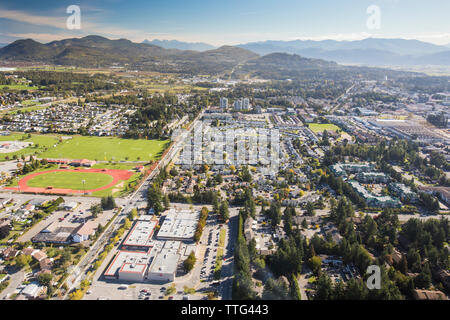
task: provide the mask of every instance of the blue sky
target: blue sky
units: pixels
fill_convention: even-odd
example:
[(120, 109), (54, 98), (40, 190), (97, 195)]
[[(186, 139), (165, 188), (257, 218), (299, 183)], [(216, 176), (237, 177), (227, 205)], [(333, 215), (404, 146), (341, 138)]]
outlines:
[[(345, 40), (355, 40), (370, 37), (400, 38), (417, 39), (438, 44), (450, 44), (450, 0), (444, 0), (199, 0), (49, 0), (0, 0), (0, 42), (10, 42), (19, 38), (31, 38), (44, 42), (70, 37), (79, 37), (91, 34), (96, 34), (114, 38), (125, 38), (139, 42), (145, 39), (162, 39), (210, 43), (214, 45), (235, 44), (255, 41), (307, 39), (320, 40), (326, 39)], [(67, 15), (66, 8), (70, 5), (79, 5), (81, 9), (81, 30), (67, 30), (66, 25)], [(369, 17), (366, 9), (372, 5), (378, 6), (381, 12), (380, 29), (369, 29), (366, 22)]]

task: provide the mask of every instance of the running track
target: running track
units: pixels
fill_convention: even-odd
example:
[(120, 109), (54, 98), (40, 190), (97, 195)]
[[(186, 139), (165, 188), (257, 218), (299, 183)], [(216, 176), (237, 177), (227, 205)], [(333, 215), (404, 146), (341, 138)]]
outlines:
[[(29, 175), (21, 179), (18, 183), (19, 187), (5, 187), (4, 189), (8, 190), (12, 190), (19, 191), (20, 186), (20, 192), (33, 193), (62, 194), (89, 193), (104, 190), (112, 187), (120, 181), (125, 181), (131, 178), (134, 172), (129, 171), (125, 170), (105, 169), (82, 169), (74, 170), (58, 169), (53, 170), (35, 173)], [(107, 185), (96, 189), (84, 190), (63, 189), (59, 189), (55, 188), (51, 189), (36, 187), (29, 187), (27, 183), (29, 180), (39, 175), (50, 173), (53, 172), (72, 172), (95, 173), (101, 173), (109, 175), (113, 177), (113, 181)]]

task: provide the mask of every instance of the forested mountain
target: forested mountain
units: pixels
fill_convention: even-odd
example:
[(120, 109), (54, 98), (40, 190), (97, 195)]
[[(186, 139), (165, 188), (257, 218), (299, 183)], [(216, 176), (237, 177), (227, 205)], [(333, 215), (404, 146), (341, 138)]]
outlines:
[(225, 46), (212, 50), (202, 52), (194, 51), (183, 51), (175, 49), (165, 49), (151, 44), (135, 43), (125, 39), (113, 40), (98, 36), (89, 36), (82, 38), (68, 39), (42, 44), (33, 40), (19, 40), (5, 47), (0, 49), (0, 60), (36, 62), (83, 67), (108, 67), (116, 65), (125, 66), (130, 69), (137, 69), (153, 71), (194, 75), (204, 74), (215, 75), (224, 75), (238, 77), (247, 75), (268, 79), (299, 79), (304, 78), (325, 79), (352, 76), (374, 79), (382, 79), (386, 76), (395, 77), (406, 73), (388, 70), (357, 67), (347, 67), (323, 60), (306, 58), (300, 56), (283, 53), (274, 53), (262, 57), (255, 53), (246, 49), (230, 46)]

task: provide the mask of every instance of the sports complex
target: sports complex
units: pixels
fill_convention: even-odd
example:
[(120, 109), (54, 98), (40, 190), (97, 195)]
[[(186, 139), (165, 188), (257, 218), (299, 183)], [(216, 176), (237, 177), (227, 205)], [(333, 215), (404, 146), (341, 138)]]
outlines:
[(57, 169), (53, 170), (45, 171), (30, 174), (19, 180), (17, 187), (6, 187), (6, 189), (29, 193), (71, 194), (87, 194), (108, 189), (116, 185), (121, 181), (125, 181), (131, 178), (136, 173), (126, 170), (104, 169)]

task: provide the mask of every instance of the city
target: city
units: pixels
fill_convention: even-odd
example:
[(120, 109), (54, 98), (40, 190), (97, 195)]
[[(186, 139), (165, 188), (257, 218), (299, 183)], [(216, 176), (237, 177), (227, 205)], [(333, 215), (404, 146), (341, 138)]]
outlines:
[[(321, 49), (320, 57), (310, 57), (317, 48), (289, 49), (275, 42), (269, 47), (282, 51), (266, 52), (268, 42), (210, 48), (202, 43), (159, 41), (135, 41), (91, 34), (63, 38), (46, 43), (20, 37), (0, 48), (0, 300), (169, 300), (306, 301), (347, 300), (448, 300), (450, 295), (450, 222), (450, 73), (446, 73), (448, 60), (421, 64), (413, 52), (427, 49), (448, 57), (450, 47), (413, 40), (405, 44), (379, 38), (383, 46), (411, 51), (407, 67), (385, 53), (386, 63), (359, 63), (342, 54)], [(366, 40), (353, 40), (346, 44), (354, 49)], [(337, 63), (325, 57), (335, 53)]]

